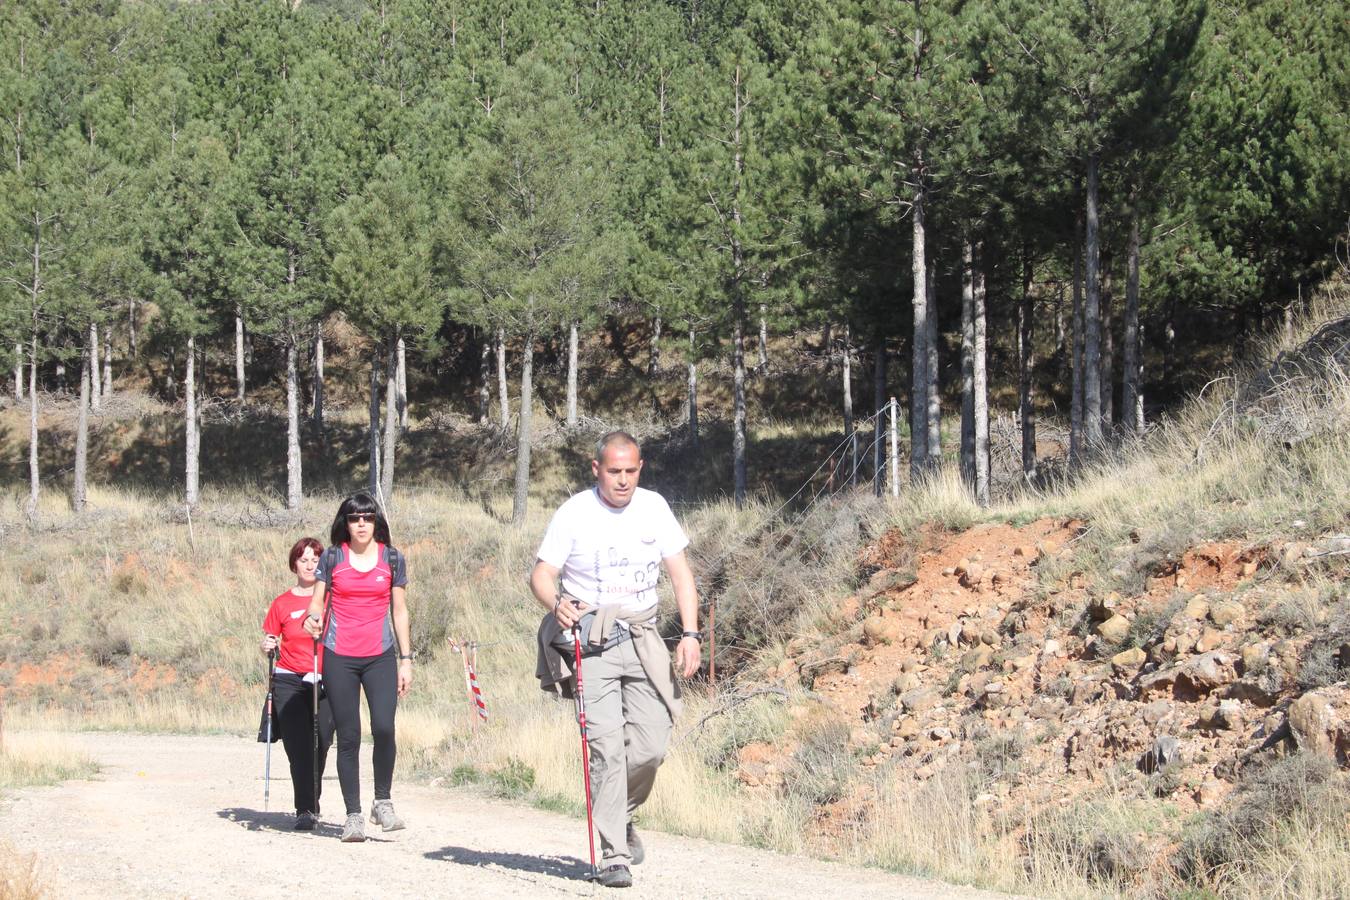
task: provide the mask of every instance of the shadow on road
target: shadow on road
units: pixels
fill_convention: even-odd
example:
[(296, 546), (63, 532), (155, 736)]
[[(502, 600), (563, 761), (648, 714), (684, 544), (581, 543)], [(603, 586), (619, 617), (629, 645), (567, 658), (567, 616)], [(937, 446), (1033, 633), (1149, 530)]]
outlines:
[(590, 876), (590, 865), (575, 857), (538, 856), (514, 853), (485, 851), (449, 846), (424, 854), (424, 858), (480, 867), (497, 866), (509, 869), (583, 881)]
[[(249, 808), (227, 808), (216, 811), (219, 818), (236, 823), (250, 831), (276, 831), (303, 835), (307, 832), (294, 832), (295, 815), (287, 812), (265, 812)], [(307, 834), (336, 838), (341, 836), (342, 828), (340, 823), (320, 821), (317, 827)], [(387, 840), (367, 834), (367, 841), (380, 842)]]

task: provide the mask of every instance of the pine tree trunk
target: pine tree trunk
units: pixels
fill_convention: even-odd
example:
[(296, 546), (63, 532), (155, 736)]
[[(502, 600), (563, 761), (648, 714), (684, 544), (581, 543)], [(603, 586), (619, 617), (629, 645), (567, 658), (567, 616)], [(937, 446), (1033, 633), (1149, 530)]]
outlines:
[(1074, 232), (1072, 278), (1072, 333), (1071, 418), (1069, 459), (1071, 466), (1081, 462), (1083, 449), (1084, 393), (1084, 318), (1082, 280), (1083, 258), (1082, 217), (1076, 220)]
[(400, 396), (398, 381), (398, 346), (402, 337), (395, 331), (390, 334), (386, 356), (386, 384), (384, 442), (380, 470), (381, 495), (379, 499), (387, 517), (392, 515), (396, 449), (399, 434)]
[(748, 493), (744, 342), (746, 316), (744, 291), (744, 259), (739, 237), (742, 221), (739, 201), (743, 168), (741, 137), (741, 121), (743, 112), (741, 70), (737, 64), (734, 77), (733, 136), (733, 195), (732, 212), (733, 228), (731, 242), (733, 283), (731, 287), (733, 306), (733, 456), (734, 500), (738, 509), (744, 506)]
[(399, 427), (407, 430), (409, 422), (409, 408), (407, 387), (406, 341), (400, 336), (397, 340), (397, 408)]
[(380, 391), (381, 353), (378, 344), (372, 351), (370, 383), (368, 437), (369, 473), (369, 489), (371, 494), (378, 497), (381, 485), (380, 430)]
[(1135, 206), (1131, 211), (1130, 231), (1127, 264), (1126, 303), (1123, 332), (1122, 365), (1122, 418), (1127, 422), (1128, 430), (1141, 436), (1144, 429), (1141, 386), (1142, 372), (1142, 360), (1139, 321), (1139, 269), (1140, 235), (1138, 210)]
[(767, 308), (765, 304), (760, 304), (759, 309), (759, 320), (758, 353), (759, 358), (758, 367), (760, 371), (766, 371), (768, 365), (767, 342)]
[(40, 490), (39, 451), (39, 404), (37, 388), (38, 366), (38, 332), (35, 324), (32, 331), (29, 352), (28, 386), (29, 398), (29, 460), (30, 492), (26, 507), (27, 518), (31, 521), (35, 521)]
[(927, 313), (928, 305), (926, 284), (927, 268), (925, 257), (925, 195), (921, 187), (915, 191), (912, 209), (912, 288), (911, 305), (913, 328), (910, 400), (911, 406), (910, 441), (911, 447), (909, 467), (911, 481), (917, 481), (927, 466), (928, 408), (928, 388)]
[(733, 361), (733, 454), (734, 498), (737, 508), (742, 508), (746, 502), (748, 490), (747, 462), (746, 457), (747, 444), (746, 421), (747, 417), (745, 387), (746, 375), (745, 369), (743, 324), (744, 320), (741, 304), (737, 300), (734, 318), (732, 343)]
[(527, 514), (528, 494), (530, 478), (532, 408), (532, 362), (535, 336), (530, 333), (525, 336), (522, 348), (520, 406), (518, 421), (517, 448), (512, 517), (512, 522), (518, 525), (523, 523)]
[(845, 451), (848, 455), (848, 482), (850, 486), (856, 484), (858, 461), (858, 444), (856, 432), (852, 385), (852, 364), (851, 325), (846, 322), (843, 328), (841, 363), (842, 398), (844, 425), (844, 433), (846, 442)]
[[(91, 375), (96, 377), (96, 370), (91, 374), (90, 347), (86, 347), (82, 353), (81, 376), (72, 491), (71, 496), (71, 508), (77, 513), (84, 511), (87, 501), (88, 415), (90, 405), (92, 401), (91, 384)], [(93, 338), (91, 331), (91, 347)]]
[(287, 416), (287, 508), (294, 511), (300, 509), (303, 497), (302, 474), (302, 460), (300, 446), (298, 349), (294, 340), (288, 338), (286, 350), (286, 394)]
[(137, 312), (135, 299), (128, 299), (128, 325), (130, 354), (133, 359), (138, 355), (137, 330)]
[(960, 468), (964, 481), (973, 487), (975, 483), (975, 407), (974, 376), (975, 341), (974, 312), (974, 272), (973, 247), (967, 238), (962, 244), (962, 296), (961, 351), (962, 405), (960, 450)]
[(1087, 159), (1086, 195), (1085, 264), (1085, 282), (1083, 385), (1083, 442), (1087, 448), (1095, 448), (1102, 443), (1101, 372), (1101, 296), (1098, 202), (1098, 157), (1094, 154)]
[(982, 243), (976, 249), (976, 261), (974, 270), (972, 311), (974, 340), (973, 369), (973, 395), (975, 492), (977, 501), (982, 507), (990, 503), (990, 454), (987, 363), (986, 279), (984, 269), (983, 248)]
[(236, 389), (236, 402), (241, 409), (246, 400), (245, 336), (244, 321), (241, 313), (237, 312), (235, 318), (235, 367)]
[(505, 338), (504, 328), (497, 328), (494, 342), (495, 348), (498, 389), (500, 424), (504, 431), (509, 425), (509, 403), (507, 385)]
[(1033, 275), (1029, 249), (1024, 248), (1022, 295), (1020, 305), (1020, 346), (1021, 352), (1019, 362), (1019, 417), (1021, 422), (1022, 454), (1022, 465), (1024, 476), (1029, 480), (1034, 479), (1037, 472), (1036, 425), (1034, 407), (1034, 390), (1033, 375), (1035, 363), (1034, 340), (1034, 304), (1032, 294)]
[[(101, 407), (101, 394), (96, 377), (96, 369), (94, 370), (95, 377), (87, 387), (89, 393), (86, 402), (90, 410), (97, 412)], [(96, 368), (99, 355), (99, 346), (97, 325), (91, 321), (89, 333), (89, 344), (85, 355), (92, 353), (93, 364)], [(82, 360), (82, 366), (86, 368), (89, 364), (89, 360)], [(86, 390), (86, 386), (82, 384), (80, 390)]]
[(1064, 295), (1062, 281), (1057, 290), (1054, 321), (1055, 333), (1055, 356), (1062, 361), (1066, 348), (1066, 332), (1064, 314)]
[(695, 330), (691, 328), (689, 332), (689, 350), (687, 383), (688, 423), (691, 448), (698, 448), (699, 441), (697, 389), (696, 336)]
[(887, 379), (888, 357), (885, 338), (878, 336), (874, 354), (873, 381), (874, 392), (873, 407), (874, 412), (873, 425), (873, 454), (874, 490), (876, 497), (884, 496), (886, 484), (887, 449), (886, 444), (886, 417), (883, 412), (888, 402), (886, 383)]
[(1110, 435), (1116, 420), (1114, 402), (1114, 372), (1115, 368), (1114, 347), (1113, 286), (1109, 264), (1109, 258), (1104, 256), (1104, 264), (1102, 268), (1101, 318), (1101, 368), (1099, 385), (1101, 392), (1101, 410), (1103, 434)]
[(112, 347), (109, 332), (105, 331), (103, 346), (102, 398), (105, 403), (111, 400), (113, 391), (112, 366)]
[(648, 369), (648, 381), (651, 391), (653, 415), (659, 416), (661, 412), (660, 396), (657, 387), (657, 377), (660, 361), (660, 342), (663, 324), (661, 316), (657, 315), (653, 318)]
[(24, 363), (24, 353), (22, 343), (15, 343), (15, 350), (14, 377), (14, 392), (16, 401), (22, 401), (24, 398), (23, 375)]
[(190, 510), (197, 505), (199, 497), (199, 443), (195, 376), (196, 354), (195, 337), (189, 337), (187, 341), (185, 367), (184, 393), (185, 401), (185, 503)]
[(312, 420), (316, 433), (322, 435), (324, 427), (324, 384), (325, 376), (324, 341), (321, 333), (315, 336), (313, 354), (314, 361), (313, 374), (313, 397)]
[(578, 332), (577, 322), (570, 322), (569, 326), (568, 345), (568, 358), (566, 408), (566, 425), (570, 428), (575, 428), (578, 422), (577, 397)]
[(929, 254), (927, 261), (926, 298), (927, 302), (926, 321), (927, 375), (927, 422), (928, 426), (927, 443), (927, 464), (930, 469), (935, 470), (941, 465), (942, 454), (941, 439), (941, 411), (939, 376), (938, 320), (936, 288), (936, 270), (934, 258)]
[(477, 421), (479, 425), (486, 425), (490, 418), (491, 395), (492, 351), (492, 342), (480, 333), (480, 349)]
[(57, 393), (62, 394), (66, 393), (66, 366), (61, 362), (57, 362), (55, 366), (55, 375), (56, 389)]

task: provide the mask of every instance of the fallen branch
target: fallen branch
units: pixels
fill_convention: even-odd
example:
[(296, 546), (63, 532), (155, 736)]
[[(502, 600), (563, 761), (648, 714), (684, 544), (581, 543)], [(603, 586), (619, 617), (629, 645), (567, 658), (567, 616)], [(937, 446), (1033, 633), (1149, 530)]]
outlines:
[(706, 713), (693, 725), (672, 741), (672, 745), (680, 742), (696, 733), (710, 720), (727, 712), (753, 698), (766, 695), (775, 696), (784, 701), (789, 700), (789, 693), (782, 687), (765, 687), (746, 692), (738, 692), (726, 695), (723, 700), (718, 706)]

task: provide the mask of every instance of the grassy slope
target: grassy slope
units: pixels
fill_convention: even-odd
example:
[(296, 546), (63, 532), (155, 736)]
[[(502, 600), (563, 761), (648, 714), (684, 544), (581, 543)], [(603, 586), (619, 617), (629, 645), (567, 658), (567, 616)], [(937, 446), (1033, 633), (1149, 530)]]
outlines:
[[(332, 455), (338, 476), (307, 499), (306, 512), (295, 520), (275, 513), (276, 485), (245, 473), (260, 470), (256, 427), (278, 429), (273, 416), (218, 424), (220, 440), (203, 446), (231, 448), (207, 464), (204, 509), (188, 524), (162, 488), (176, 451), (170, 414), (144, 401), (124, 398), (126, 417), (103, 422), (90, 515), (73, 519), (52, 490), (45, 495), (39, 528), (21, 529), (23, 411), (5, 412), (9, 489), (0, 500), (8, 551), (0, 560), (1, 674), (11, 723), (63, 721), (70, 726), (249, 732), (257, 719), (264, 671), (254, 638), (267, 601), (288, 584), (284, 552), (299, 534), (325, 534), (339, 486), (359, 478), (359, 410), (340, 415)], [(649, 483), (678, 497), (704, 583), (719, 588), (719, 628), (739, 639), (745, 688), (782, 657), (782, 644), (793, 635), (833, 628), (827, 611), (854, 587), (857, 548), (890, 525), (908, 530), (933, 520), (956, 528), (985, 520), (1024, 521), (1042, 515), (1076, 515), (1093, 524), (1079, 550), (1089, 578), (1103, 590), (1150, 562), (1132, 556), (1122, 577), (1115, 551), (1127, 542), (1160, 555), (1206, 537), (1241, 535), (1255, 542), (1343, 527), (1350, 498), (1346, 429), (1326, 431), (1290, 446), (1242, 419), (1213, 430), (1228, 397), (1221, 383), (1155, 435), (1058, 491), (1015, 496), (987, 511), (973, 506), (950, 473), (894, 503), (821, 504), (804, 519), (781, 524), (767, 502), (737, 511), (711, 493), (724, 455), (718, 433), (693, 466), (676, 432), (663, 438), (659, 422), (645, 426), (652, 462)], [(577, 811), (579, 771), (571, 713), (540, 695), (533, 683), (532, 633), (538, 618), (522, 582), (550, 508), (579, 481), (587, 438), (555, 432), (545, 439), (526, 525), (509, 526), (504, 466), (490, 461), (489, 432), (432, 417), (415, 425), (406, 456), (410, 483), (397, 502), (396, 536), (410, 558), (415, 641), (426, 653), (399, 721), (402, 757), (420, 773), (481, 782), (500, 793)], [(794, 695), (787, 705), (770, 693), (731, 706), (697, 686), (645, 819), (658, 827), (789, 850), (808, 849), (805, 826), (833, 791), (861, 775), (854, 761), (829, 750), (847, 739), (837, 722)], [(919, 796), (878, 789), (876, 813), (847, 851), (861, 860), (1042, 893), (1075, 894), (1107, 890), (1062, 857), (1077, 845), (1013, 845), (970, 812), (981, 785), (954, 771)], [(793, 790), (777, 794), (744, 791), (733, 776), (735, 750), (759, 739), (794, 747)], [(480, 641), (478, 667), (493, 719), (482, 729), (471, 728), (460, 658), (448, 649), (448, 636)], [(824, 427), (811, 427), (811, 446), (766, 489), (799, 484), (835, 440)], [(761, 423), (764, 451), (798, 440), (782, 423)], [(1292, 838), (1270, 848), (1269, 858), (1312, 862)], [(46, 446), (49, 466), (61, 465), (58, 410)], [(1019, 854), (1044, 854), (1028, 883)], [(1104, 797), (1100, 813), (1143, 816)], [(1343, 863), (1317, 830), (1320, 859)], [(1344, 294), (1325, 301), (1345, 308)]]

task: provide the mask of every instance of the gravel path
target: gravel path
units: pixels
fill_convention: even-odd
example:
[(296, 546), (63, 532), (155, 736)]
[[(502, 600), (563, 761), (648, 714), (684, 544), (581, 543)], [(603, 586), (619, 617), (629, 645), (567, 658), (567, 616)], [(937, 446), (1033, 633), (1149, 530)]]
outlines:
[[(35, 854), (55, 898), (244, 898), (248, 897), (399, 898), (445, 897), (504, 898), (605, 895), (612, 892), (588, 883), (584, 824), (567, 817), (458, 792), (395, 781), (395, 800), (410, 828), (385, 836), (376, 829), (366, 844), (344, 845), (337, 840), (340, 819), (332, 811), (315, 834), (292, 832), (285, 755), (278, 743), (273, 752), (272, 813), (262, 813), (262, 747), (238, 737), (90, 734), (77, 736), (103, 768), (96, 780), (12, 792), (0, 805), (0, 831), (17, 850)], [(654, 832), (643, 832), (649, 860), (635, 870), (636, 890), (618, 895), (646, 898), (825, 896), (873, 896), (893, 898), (993, 898), (999, 895), (919, 879)], [(341, 805), (334, 772), (325, 779), (325, 797)]]

